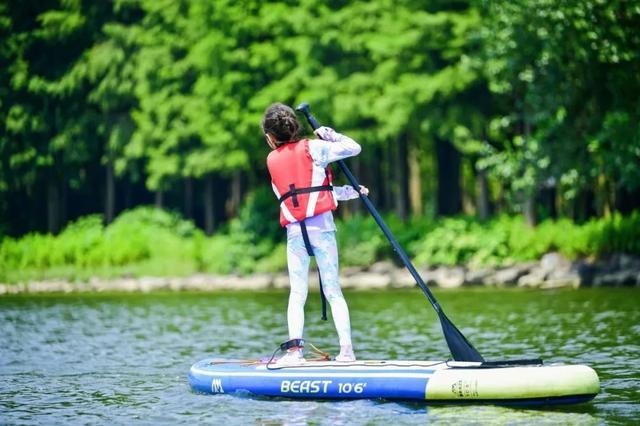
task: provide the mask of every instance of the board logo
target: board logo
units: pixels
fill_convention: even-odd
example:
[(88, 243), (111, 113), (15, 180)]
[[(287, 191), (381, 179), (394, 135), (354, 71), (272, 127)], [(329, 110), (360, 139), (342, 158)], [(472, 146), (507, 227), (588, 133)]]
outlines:
[(329, 386), (333, 382), (329, 380), (281, 380), (280, 392), (285, 393), (304, 393), (308, 394), (319, 393), (327, 393)]
[(221, 379), (214, 379), (212, 380), (211, 389), (213, 393), (225, 393), (222, 384)]
[(454, 395), (459, 398), (470, 398), (479, 396), (477, 386), (477, 380), (459, 380), (452, 383), (451, 390)]

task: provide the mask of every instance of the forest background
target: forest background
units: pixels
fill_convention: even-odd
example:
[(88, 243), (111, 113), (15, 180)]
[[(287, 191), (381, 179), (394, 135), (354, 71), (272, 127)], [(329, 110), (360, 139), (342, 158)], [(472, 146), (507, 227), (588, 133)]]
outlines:
[[(355, 138), (364, 147), (361, 155), (348, 162), (411, 255), (420, 264), (498, 265), (537, 258), (554, 250), (571, 259), (640, 251), (640, 0), (576, 0), (344, 1), (64, 0), (7, 0), (0, 2), (0, 280), (10, 281), (57, 276), (70, 278), (94, 275), (227, 273), (283, 270), (286, 261), (276, 202), (265, 167), (268, 150), (259, 126), (263, 110), (275, 100), (292, 105), (308, 100), (319, 121)], [(367, 266), (392, 252), (358, 201), (341, 204), (338, 233), (343, 265)]]

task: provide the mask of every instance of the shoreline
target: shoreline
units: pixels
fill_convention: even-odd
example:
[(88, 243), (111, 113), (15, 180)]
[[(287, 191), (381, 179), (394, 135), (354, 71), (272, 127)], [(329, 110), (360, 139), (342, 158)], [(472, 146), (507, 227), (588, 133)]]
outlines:
[[(538, 261), (519, 263), (505, 267), (470, 268), (459, 266), (444, 266), (417, 269), (426, 285), (440, 288), (489, 287), (512, 287), (544, 289), (594, 287), (640, 287), (640, 258), (622, 254), (612, 256), (604, 260), (583, 260), (569, 261), (556, 253), (548, 253)], [(260, 273), (242, 276), (238, 275), (221, 275), (199, 274), (183, 277), (148, 277), (94, 278), (84, 282), (73, 282), (63, 279), (55, 279), (8, 284), (0, 283), (0, 295), (17, 294), (108, 292), (196, 291), (284, 289), (290, 287), (287, 272), (277, 273)], [(342, 289), (388, 289), (411, 288), (417, 286), (407, 269), (399, 267), (388, 261), (376, 262), (368, 268), (346, 267), (341, 269), (340, 279)], [(318, 288), (318, 278), (312, 267), (309, 278), (310, 288)]]

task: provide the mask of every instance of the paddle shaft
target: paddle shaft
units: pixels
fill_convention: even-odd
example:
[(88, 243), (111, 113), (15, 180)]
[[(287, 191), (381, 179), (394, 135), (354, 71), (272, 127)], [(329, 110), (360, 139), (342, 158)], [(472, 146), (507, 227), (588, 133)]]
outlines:
[[(341, 169), (346, 176), (353, 187), (358, 192), (361, 199), (391, 244), (393, 248), (409, 271), (437, 313), (442, 327), (443, 333), (453, 357), (457, 361), (463, 361), (484, 362), (484, 358), (480, 354), (466, 338), (447, 317), (433, 295), (424, 282), (418, 273), (407, 255), (397, 241), (367, 196), (361, 193), (359, 184), (344, 162), (340, 160), (338, 164)], [(314, 130), (320, 127), (319, 123), (310, 112), (308, 103), (303, 103), (297, 109), (305, 114), (308, 121)]]
[(359, 192), (360, 186), (354, 176), (343, 161), (339, 159), (338, 165), (351, 184), (359, 193), (360, 198), (363, 202), (391, 244), (394, 250), (415, 280), (437, 312), (441, 310), (440, 306), (426, 285), (410, 260), (407, 254), (399, 244), (373, 205), (368, 196)]
[[(360, 185), (343, 160), (338, 160), (338, 165), (347, 178), (350, 183), (359, 194), (360, 198), (367, 208), (379, 226), (397, 254), (438, 314), (441, 310), (441, 307), (429, 289), (426, 285), (417, 271), (406, 253), (400, 245), (368, 197), (360, 192)], [(308, 104), (303, 103), (296, 110), (303, 112), (314, 131), (321, 126), (314, 116), (310, 112)]]

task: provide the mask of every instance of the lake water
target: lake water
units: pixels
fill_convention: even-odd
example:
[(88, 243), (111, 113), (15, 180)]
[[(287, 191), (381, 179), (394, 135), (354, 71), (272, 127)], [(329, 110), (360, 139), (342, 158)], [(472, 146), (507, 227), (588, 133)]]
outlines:
[[(547, 362), (584, 363), (595, 368), (601, 379), (602, 392), (591, 403), (550, 409), (519, 409), (490, 406), (428, 406), (424, 403), (402, 403), (378, 400), (330, 401), (303, 401), (197, 394), (190, 390), (186, 375), (191, 364), (205, 357), (253, 358), (270, 354), (286, 336), (286, 292), (116, 294), (0, 297), (0, 424), (56, 424), (67, 423), (120, 424), (141, 423), (202, 424), (382, 424), (455, 423), (530, 424), (629, 424), (640, 421), (640, 289), (601, 289), (542, 291), (477, 289), (435, 292), (446, 313), (488, 360), (541, 357)], [(410, 359), (441, 360), (449, 357), (436, 316), (419, 289), (396, 291), (345, 291), (351, 311), (354, 343), (359, 359)], [(307, 305), (306, 338), (317, 346), (336, 354), (337, 338), (331, 322), (320, 321), (319, 295), (311, 292)]]

